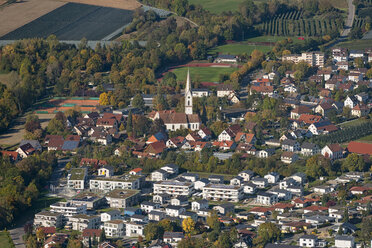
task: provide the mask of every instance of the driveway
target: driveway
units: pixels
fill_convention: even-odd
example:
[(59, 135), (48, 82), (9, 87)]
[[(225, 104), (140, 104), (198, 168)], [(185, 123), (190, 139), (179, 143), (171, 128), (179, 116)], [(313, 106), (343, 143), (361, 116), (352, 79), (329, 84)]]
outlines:
[(353, 23), (355, 15), (355, 7), (352, 0), (348, 0), (348, 16), (345, 22), (344, 29), (341, 35), (341, 38), (344, 38), (348, 36), (350, 32), (353, 25)]

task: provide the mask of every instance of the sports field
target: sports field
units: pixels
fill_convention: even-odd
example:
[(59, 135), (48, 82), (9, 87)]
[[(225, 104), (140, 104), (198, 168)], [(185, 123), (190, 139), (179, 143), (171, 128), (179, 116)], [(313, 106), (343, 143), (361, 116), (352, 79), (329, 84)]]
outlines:
[(222, 54), (239, 55), (245, 53), (249, 55), (253, 52), (252, 51), (256, 49), (265, 53), (271, 51), (275, 43), (284, 39), (291, 38), (294, 43), (301, 43), (305, 41), (297, 38), (299, 37), (290, 37), (268, 36), (259, 36), (257, 37), (250, 38), (244, 41), (218, 46), (214, 48), (209, 50), (209, 54), (219, 53)]
[[(239, 68), (225, 67), (189, 67), (190, 71), (191, 80), (195, 81), (204, 82), (218, 82), (219, 80), (219, 76), (224, 74), (228, 74), (229, 75), (233, 72), (237, 70)], [(171, 71), (176, 74), (177, 78), (178, 81), (182, 81), (186, 80), (188, 67), (181, 67), (183, 68), (178, 68)]]
[(105, 7), (75, 3), (68, 3), (11, 32), (0, 38), (4, 40), (14, 40), (28, 38), (33, 38), (37, 37), (41, 38), (45, 38), (52, 34), (56, 35), (59, 40), (80, 40), (84, 37), (89, 40), (100, 40), (113, 33), (132, 21), (132, 10), (117, 9)]
[(52, 99), (38, 107), (37, 106), (36, 113), (39, 114), (48, 114), (55, 113), (60, 111), (63, 112), (69, 109), (76, 107), (82, 112), (85, 113), (96, 111), (96, 106), (100, 104), (98, 98), (94, 98), (86, 99), (82, 97), (78, 97), (64, 98), (63, 97), (59, 98), (55, 97), (57, 98)]

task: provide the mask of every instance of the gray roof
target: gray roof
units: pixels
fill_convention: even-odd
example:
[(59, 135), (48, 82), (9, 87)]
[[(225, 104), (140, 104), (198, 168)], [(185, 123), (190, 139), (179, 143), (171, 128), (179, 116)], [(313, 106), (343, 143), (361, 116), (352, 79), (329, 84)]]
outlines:
[(317, 145), (312, 143), (306, 142), (304, 142), (301, 146), (301, 148), (308, 149), (314, 149), (318, 146)]
[(299, 238), (302, 239), (317, 239), (317, 236), (313, 235), (303, 235)]
[(62, 150), (73, 150), (77, 149), (79, 145), (79, 141), (64, 141), (62, 148)]
[(341, 240), (350, 241), (354, 239), (354, 237), (352, 236), (343, 236), (337, 235), (335, 238), (335, 240)]
[(287, 139), (283, 141), (282, 144), (283, 145), (295, 146), (294, 145), (298, 142), (295, 140)]

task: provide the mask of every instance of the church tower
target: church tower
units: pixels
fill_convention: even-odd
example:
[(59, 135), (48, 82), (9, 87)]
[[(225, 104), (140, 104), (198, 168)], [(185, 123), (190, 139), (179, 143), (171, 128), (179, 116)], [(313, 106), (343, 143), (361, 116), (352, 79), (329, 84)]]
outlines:
[(185, 114), (193, 114), (193, 106), (191, 85), (190, 74), (188, 69), (187, 78), (185, 92)]

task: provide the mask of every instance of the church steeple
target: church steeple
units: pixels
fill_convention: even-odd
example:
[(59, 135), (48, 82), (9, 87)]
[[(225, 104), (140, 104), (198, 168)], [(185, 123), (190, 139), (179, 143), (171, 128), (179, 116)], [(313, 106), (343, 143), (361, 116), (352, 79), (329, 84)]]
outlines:
[(187, 76), (185, 92), (185, 113), (188, 114), (193, 114), (193, 106), (192, 97), (191, 82), (189, 69), (188, 68)]

